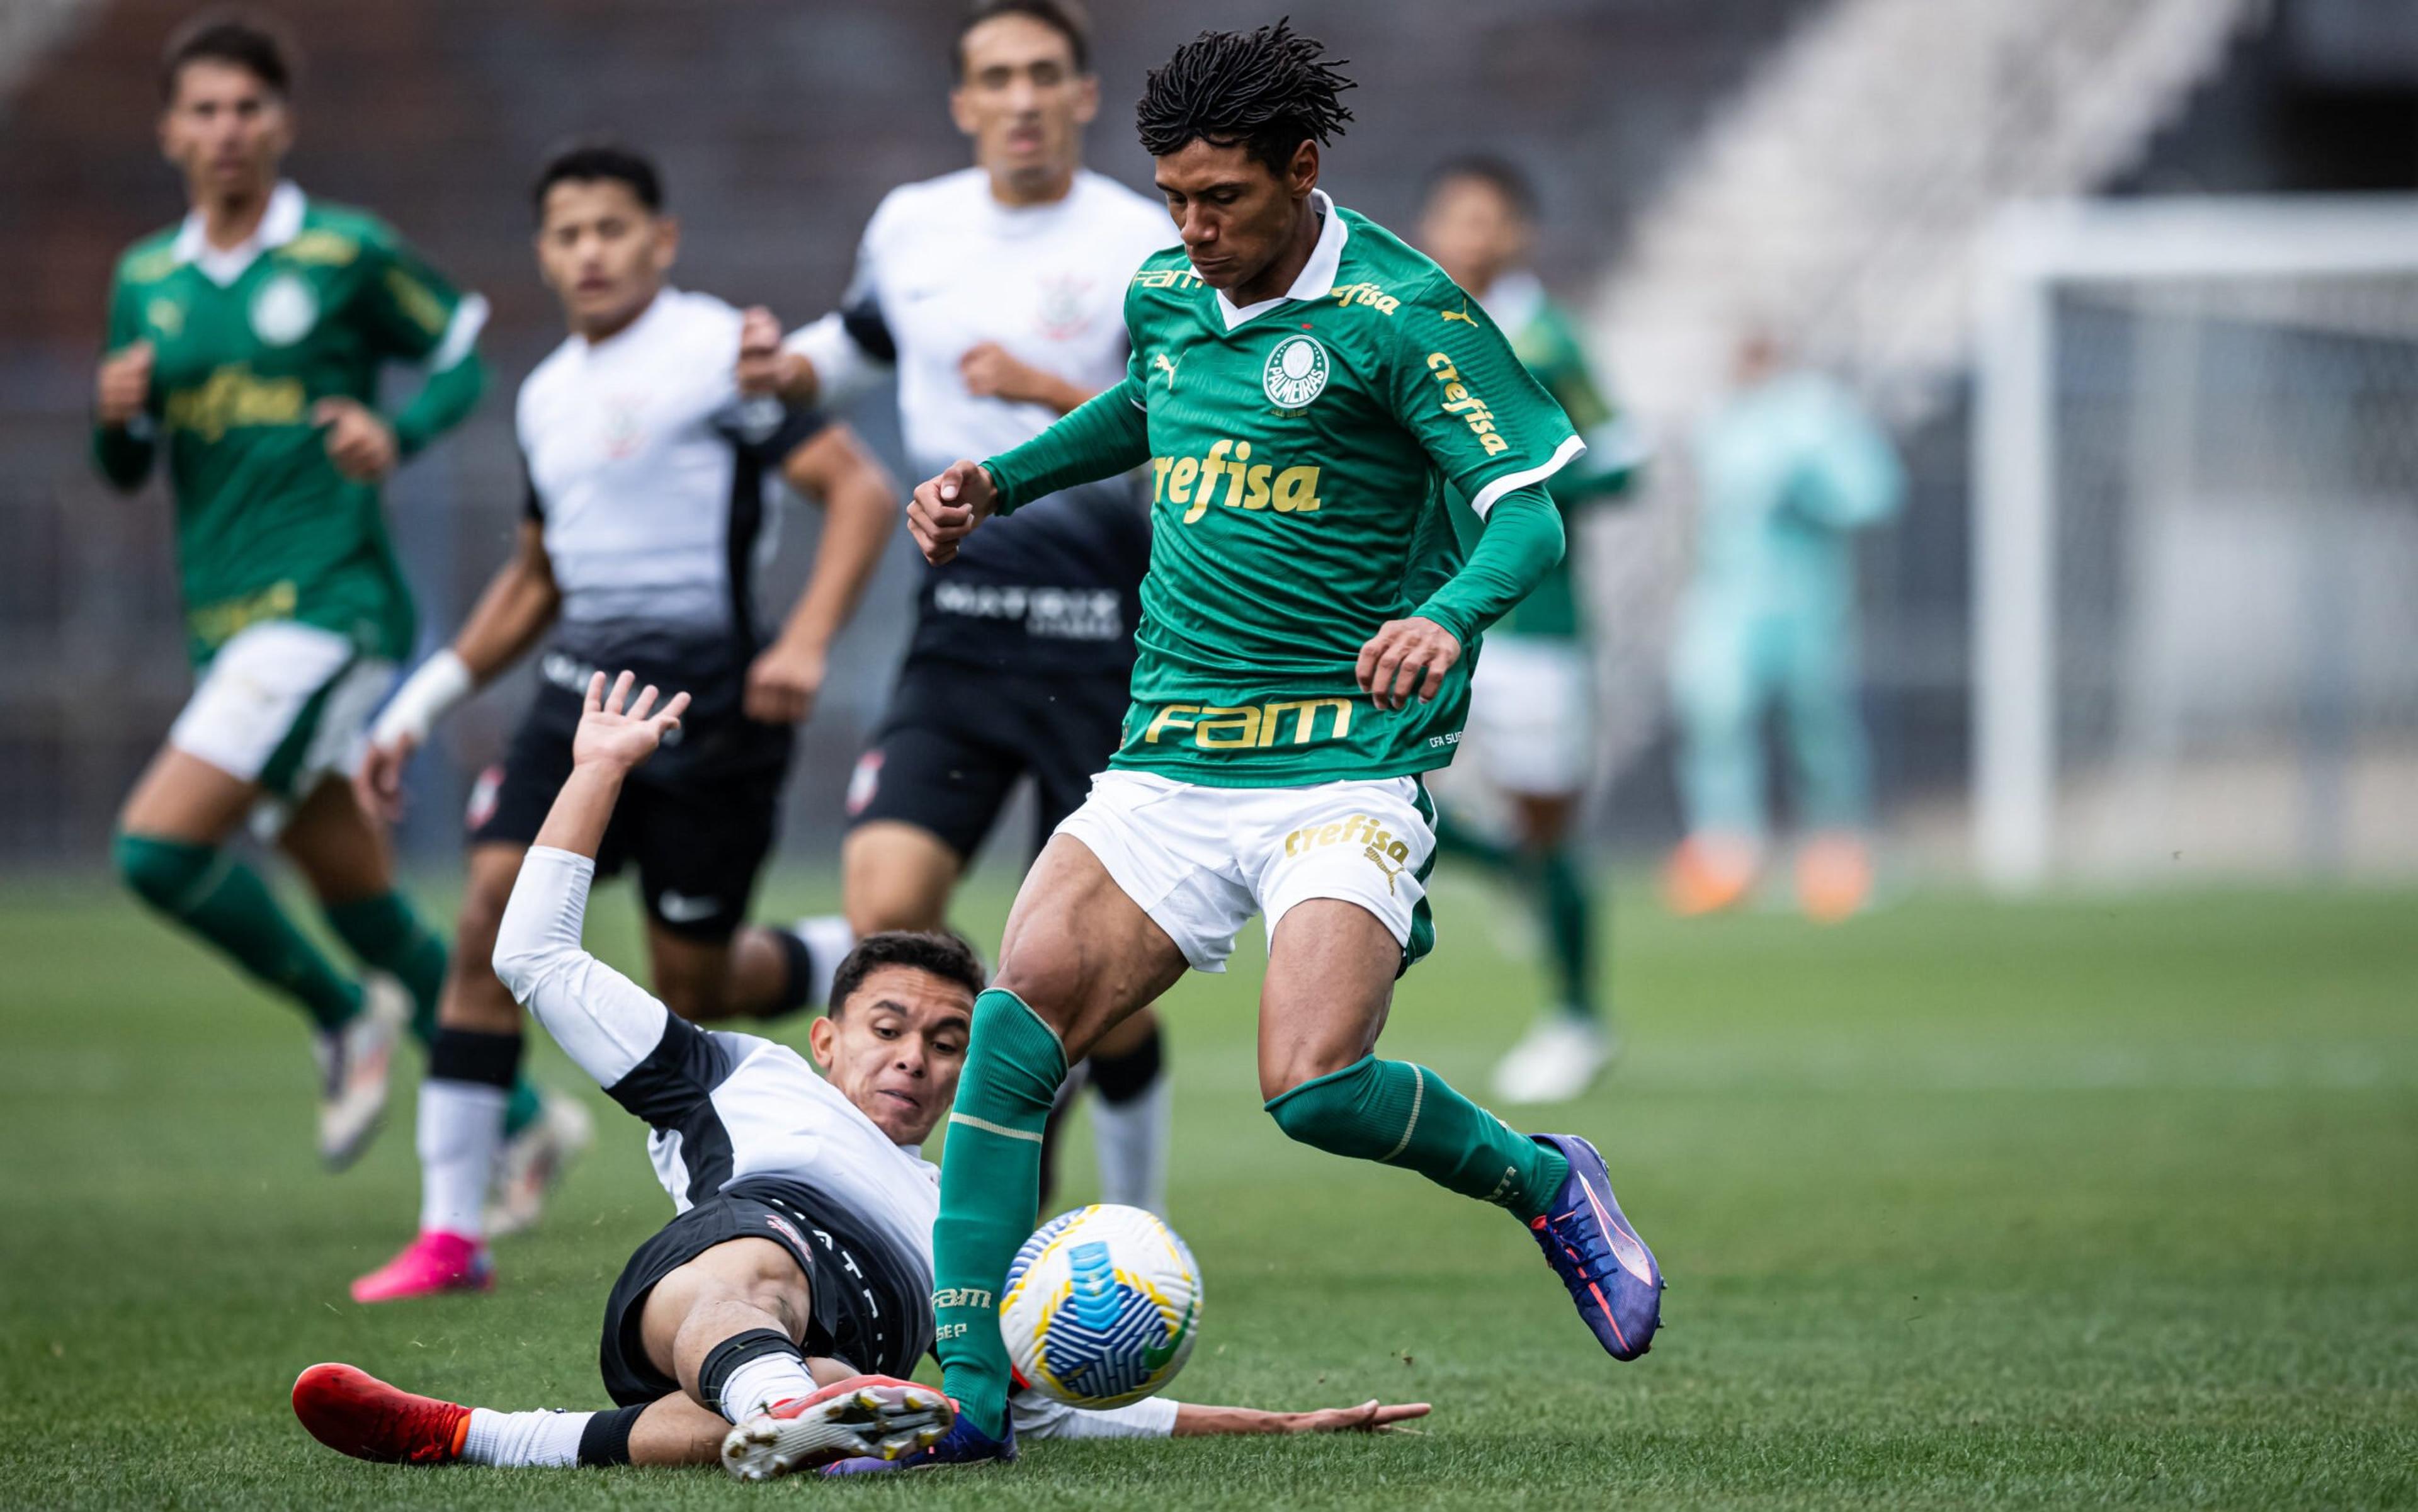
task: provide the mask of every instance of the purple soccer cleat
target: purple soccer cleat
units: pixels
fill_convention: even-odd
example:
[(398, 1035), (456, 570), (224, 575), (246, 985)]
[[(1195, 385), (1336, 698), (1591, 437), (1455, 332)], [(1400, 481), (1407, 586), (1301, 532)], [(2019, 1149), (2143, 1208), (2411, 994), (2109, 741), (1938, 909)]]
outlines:
[(848, 1458), (822, 1467), (824, 1475), (848, 1475), (1012, 1462), (1018, 1457), (1011, 1420), (1001, 1437), (995, 1439), (976, 1427), (970, 1416), (959, 1413), (946, 1434), (933, 1444), (893, 1459), (870, 1458)]
[(1550, 1209), (1529, 1224), (1547, 1259), (1564, 1281), (1579, 1311), (1607, 1352), (1624, 1362), (1645, 1354), (1660, 1324), (1660, 1296), (1664, 1283), (1657, 1263), (1615, 1200), (1603, 1158), (1591, 1141), (1573, 1136), (1543, 1134), (1532, 1138), (1565, 1156), (1570, 1170)]

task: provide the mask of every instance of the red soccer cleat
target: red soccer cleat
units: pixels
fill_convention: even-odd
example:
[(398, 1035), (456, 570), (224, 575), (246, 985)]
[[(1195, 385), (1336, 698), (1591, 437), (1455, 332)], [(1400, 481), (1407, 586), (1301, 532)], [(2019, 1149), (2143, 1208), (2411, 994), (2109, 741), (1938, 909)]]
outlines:
[(322, 1363), (303, 1370), (293, 1387), (292, 1400), (297, 1416), (311, 1434), (325, 1445), (357, 1459), (384, 1463), (441, 1464), (455, 1461), (462, 1452), (471, 1416), (470, 1408), (406, 1392), (346, 1364)]

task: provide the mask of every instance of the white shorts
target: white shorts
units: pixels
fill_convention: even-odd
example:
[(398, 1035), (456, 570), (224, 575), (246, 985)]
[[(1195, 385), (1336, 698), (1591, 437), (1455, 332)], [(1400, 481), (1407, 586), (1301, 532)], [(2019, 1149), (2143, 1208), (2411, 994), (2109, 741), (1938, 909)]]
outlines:
[(280, 619), (246, 627), (221, 648), (168, 734), (168, 744), (239, 779), (259, 784), (278, 800), (299, 801), (329, 774), (348, 774), (359, 761), (367, 725), (394, 679), (395, 665), (382, 659), (363, 657), (347, 637), (317, 627)]
[(1094, 776), (1087, 800), (1055, 832), (1079, 840), (1096, 856), (1117, 885), (1166, 931), (1196, 970), (1223, 971), (1240, 932), (1254, 913), (1263, 915), (1270, 940), (1286, 911), (1308, 899), (1334, 898), (1359, 904), (1385, 923), (1402, 949), (1404, 969), (1428, 952), (1434, 939), (1423, 884), (1434, 856), (1433, 807), (1416, 778), (1340, 781), (1304, 787), (1235, 788), (1201, 786), (1135, 771), (1110, 771)]
[(1552, 796), (1584, 790), (1593, 774), (1591, 667), (1584, 646), (1579, 642), (1545, 637), (1507, 635), (1485, 640), (1472, 683), (1467, 728), (1461, 749), (1493, 785), (1509, 793)]

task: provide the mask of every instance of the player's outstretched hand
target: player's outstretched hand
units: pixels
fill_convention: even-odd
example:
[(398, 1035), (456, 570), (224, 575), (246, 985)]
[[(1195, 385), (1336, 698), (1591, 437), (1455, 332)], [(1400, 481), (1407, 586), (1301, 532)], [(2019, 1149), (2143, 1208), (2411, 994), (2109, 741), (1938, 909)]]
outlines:
[(1450, 633), (1430, 619), (1415, 617), (1387, 622), (1360, 649), (1355, 670), (1358, 684), (1381, 710), (1404, 709), (1415, 692), (1422, 702), (1433, 700), (1441, 691), (1445, 676), (1462, 656), (1462, 643)]
[(926, 559), (936, 565), (950, 561), (956, 554), (959, 542), (996, 508), (997, 495), (989, 474), (973, 461), (958, 460), (938, 476), (915, 487), (907, 516), (911, 531)]
[(406, 732), (383, 742), (374, 740), (367, 744), (360, 769), (353, 777), (354, 795), (360, 808), (374, 818), (390, 826), (399, 821), (403, 811), (402, 776), (419, 742)]
[(355, 481), (374, 481), (392, 469), (399, 458), (399, 447), (392, 428), (378, 415), (356, 401), (339, 396), (321, 399), (312, 409), (312, 423), (324, 429), (326, 451), (340, 473)]
[(630, 695), (635, 676), (625, 670), (614, 680), (608, 692), (604, 672), (593, 674), (585, 696), (583, 714), (572, 742), (574, 767), (604, 769), (617, 773), (629, 771), (651, 756), (670, 731), (677, 729), (691, 697), (684, 692), (676, 694), (658, 710), (654, 709), (659, 691), (650, 683), (631, 701)]
[(147, 401), (155, 359), (155, 348), (149, 340), (139, 340), (108, 356), (99, 365), (96, 382), (96, 415), (103, 426), (125, 427), (143, 410)]
[(1390, 1431), (1397, 1424), (1428, 1416), (1431, 1410), (1429, 1403), (1386, 1404), (1373, 1398), (1357, 1406), (1285, 1414), (1284, 1431), (1291, 1433), (1356, 1432), (1380, 1433)]

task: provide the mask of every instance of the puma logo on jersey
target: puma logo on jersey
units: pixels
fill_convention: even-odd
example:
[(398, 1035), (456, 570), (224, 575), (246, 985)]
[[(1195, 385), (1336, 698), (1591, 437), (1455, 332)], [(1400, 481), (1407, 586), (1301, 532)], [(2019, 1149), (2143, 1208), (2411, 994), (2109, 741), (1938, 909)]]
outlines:
[(1474, 326), (1477, 323), (1468, 312), (1466, 298), (1460, 311), (1439, 311), (1440, 319), (1446, 321), (1458, 321)]
[(1430, 354), (1428, 363), (1432, 374), (1444, 387), (1441, 408), (1462, 419), (1489, 456), (1507, 451), (1509, 443), (1495, 427), (1493, 412), (1466, 385), (1450, 358), (1442, 351)]
[[(1279, 468), (1269, 463), (1251, 464), (1253, 450), (1250, 442), (1222, 438), (1212, 445), (1205, 458), (1156, 456), (1153, 459), (1154, 500), (1189, 506), (1182, 518), (1186, 525), (1197, 522), (1214, 502), (1248, 511), (1272, 510), (1284, 513), (1315, 512), (1322, 503), (1317, 493), (1321, 469), (1315, 466)], [(1225, 496), (1217, 498), (1222, 481)]]
[(1163, 352), (1154, 352), (1150, 364), (1153, 370), (1164, 373), (1170, 391), (1175, 387), (1177, 364)]

